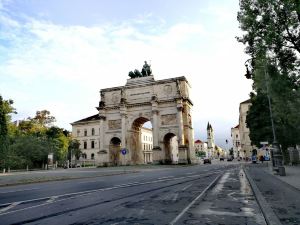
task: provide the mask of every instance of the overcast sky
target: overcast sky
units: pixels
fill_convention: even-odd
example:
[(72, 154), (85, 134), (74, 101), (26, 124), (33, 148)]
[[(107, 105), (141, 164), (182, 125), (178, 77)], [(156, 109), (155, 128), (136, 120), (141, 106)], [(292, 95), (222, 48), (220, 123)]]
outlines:
[(0, 94), (6, 99), (13, 99), (18, 113), (13, 119), (22, 119), (34, 116), (36, 111), (46, 109), (57, 119), (56, 125), (71, 130), (70, 123), (97, 113), (95, 107), (99, 104), (99, 89), (125, 85), (129, 70), (141, 69), (144, 61), (150, 61), (155, 80), (185, 76), (192, 86), (191, 97), (194, 104), (192, 117), (196, 139), (206, 140), (206, 127), (208, 120), (214, 127), (216, 143), (224, 147), (225, 139), (230, 138), (230, 129), (238, 124), (239, 103), (249, 98), (252, 83), (244, 78), (245, 70), (244, 63), (248, 57), (243, 52), (244, 46), (236, 41), (235, 37), (240, 35), (239, 25), (236, 19), (239, 5), (237, 0), (217, 0), (211, 1), (189, 0), (182, 1), (166, 0), (62, 0), (41, 1), (34, 0), (0, 0)]

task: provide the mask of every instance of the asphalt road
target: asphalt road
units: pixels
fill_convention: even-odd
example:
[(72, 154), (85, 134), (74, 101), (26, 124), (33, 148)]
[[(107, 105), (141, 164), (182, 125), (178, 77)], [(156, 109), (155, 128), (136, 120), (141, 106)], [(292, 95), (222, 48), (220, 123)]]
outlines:
[(216, 165), (202, 165), (186, 167), (175, 167), (156, 169), (139, 170), (132, 173), (100, 177), (42, 183), (22, 185), (0, 188), (0, 224), (105, 224), (228, 224), (232, 225), (253, 224), (266, 224), (264, 219), (241, 167), (239, 164), (224, 163)]

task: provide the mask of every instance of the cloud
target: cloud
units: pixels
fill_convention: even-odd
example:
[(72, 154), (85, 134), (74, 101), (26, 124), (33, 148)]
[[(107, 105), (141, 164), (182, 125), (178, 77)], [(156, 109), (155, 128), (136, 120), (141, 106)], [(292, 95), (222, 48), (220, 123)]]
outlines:
[[(192, 100), (194, 104), (193, 117), (196, 125), (200, 124), (204, 127), (195, 127), (196, 136), (203, 132), (206, 125), (203, 121), (207, 121), (219, 123), (231, 121), (233, 127), (238, 119), (238, 103), (246, 99), (250, 88), (249, 82), (242, 79), (244, 57), (242, 51), (242, 47), (234, 39), (234, 34), (228, 38), (228, 30), (225, 37), (218, 32), (208, 32), (206, 27), (200, 22), (175, 24), (166, 28), (163, 20), (158, 26), (157, 33), (146, 32), (136, 24), (148, 23), (150, 27), (156, 27), (148, 21), (151, 14), (138, 17), (136, 21), (126, 21), (120, 24), (103, 24), (89, 27), (81, 26), (67, 26), (51, 23), (53, 22), (28, 17), (22, 21), (18, 21), (5, 12), (0, 15), (0, 59), (4, 58), (0, 62), (0, 93), (4, 91), (6, 96), (15, 100), (18, 110), (22, 112), (33, 112), (47, 108), (56, 117), (60, 126), (70, 129), (69, 123), (96, 113), (95, 107), (99, 100), (99, 90), (103, 88), (125, 85), (129, 70), (141, 69), (144, 60), (151, 61), (153, 72), (156, 80), (185, 75), (192, 86)], [(216, 129), (225, 129), (222, 124), (215, 124)], [(0, 0), (0, 10), (3, 5)], [(22, 96), (25, 92), (26, 100)]]

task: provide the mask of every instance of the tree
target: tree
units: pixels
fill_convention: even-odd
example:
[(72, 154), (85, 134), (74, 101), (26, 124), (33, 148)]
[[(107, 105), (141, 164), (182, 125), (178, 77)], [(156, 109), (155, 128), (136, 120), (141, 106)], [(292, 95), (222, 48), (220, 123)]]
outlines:
[(18, 169), (19, 168), (26, 168), (27, 165), (32, 168), (33, 167), (40, 167), (47, 162), (47, 158), (48, 154), (52, 151), (52, 143), (48, 140), (44, 138), (33, 136), (24, 136), (24, 135), (16, 138), (14, 142), (10, 145), (9, 149), (10, 155), (9, 153), (10, 161), (10, 167)]
[(203, 157), (207, 156), (205, 155), (207, 154), (203, 151), (198, 151), (197, 153), (196, 151), (196, 156), (200, 158)]
[(14, 108), (12, 107), (13, 101), (11, 100), (4, 100), (0, 94), (0, 168), (5, 168), (7, 164), (8, 161), (7, 161), (9, 141), (8, 136), (8, 123), (10, 122), (12, 113), (16, 113)]
[(80, 143), (79, 141), (75, 139), (71, 139), (69, 143), (68, 152), (69, 157), (67, 158), (71, 159), (74, 155), (75, 157), (75, 159), (79, 159), (82, 153), (80, 147)]
[(284, 1), (280, 0), (240, 0), (240, 10), (237, 18), (240, 24), (240, 28), (244, 31), (244, 35), (238, 38), (239, 41), (246, 45), (245, 51), (254, 59), (263, 56), (267, 56), (271, 59), (277, 61), (280, 72), (286, 74), (299, 84), (299, 67), (300, 63), (299, 59), (300, 47), (300, 0), (288, 0)]
[[(244, 33), (242, 37), (237, 37), (238, 41), (246, 45), (245, 52), (250, 55), (251, 59), (250, 63), (251, 67), (247, 72), (253, 80), (253, 92), (251, 95), (251, 101), (252, 105), (249, 110), (247, 118), (247, 125), (250, 130), (250, 138), (253, 144), (259, 144), (260, 140), (273, 140), (270, 119), (270, 114), (268, 106), (267, 93), (270, 96), (275, 127), (277, 138), (285, 151), (288, 146), (300, 144), (300, 119), (299, 115), (300, 107), (300, 0), (289, 0), (285, 1), (275, 0), (240, 0), (240, 10), (237, 17), (241, 28)], [(266, 91), (268, 85), (269, 92)]]
[(43, 111), (37, 111), (35, 117), (30, 120), (32, 120), (36, 122), (38, 124), (43, 127), (47, 127), (51, 125), (52, 123), (56, 121), (55, 117), (50, 115), (50, 111), (46, 110), (41, 110)]

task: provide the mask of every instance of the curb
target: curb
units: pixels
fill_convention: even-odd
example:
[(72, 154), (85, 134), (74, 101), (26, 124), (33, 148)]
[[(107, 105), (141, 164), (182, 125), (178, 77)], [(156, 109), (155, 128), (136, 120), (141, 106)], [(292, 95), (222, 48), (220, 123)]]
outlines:
[(261, 210), (268, 225), (282, 225), (282, 224), (270, 206), (265, 199), (252, 178), (249, 174), (247, 170), (248, 169), (243, 168), (244, 173), (245, 173), (247, 178), (249, 182), (255, 197)]

